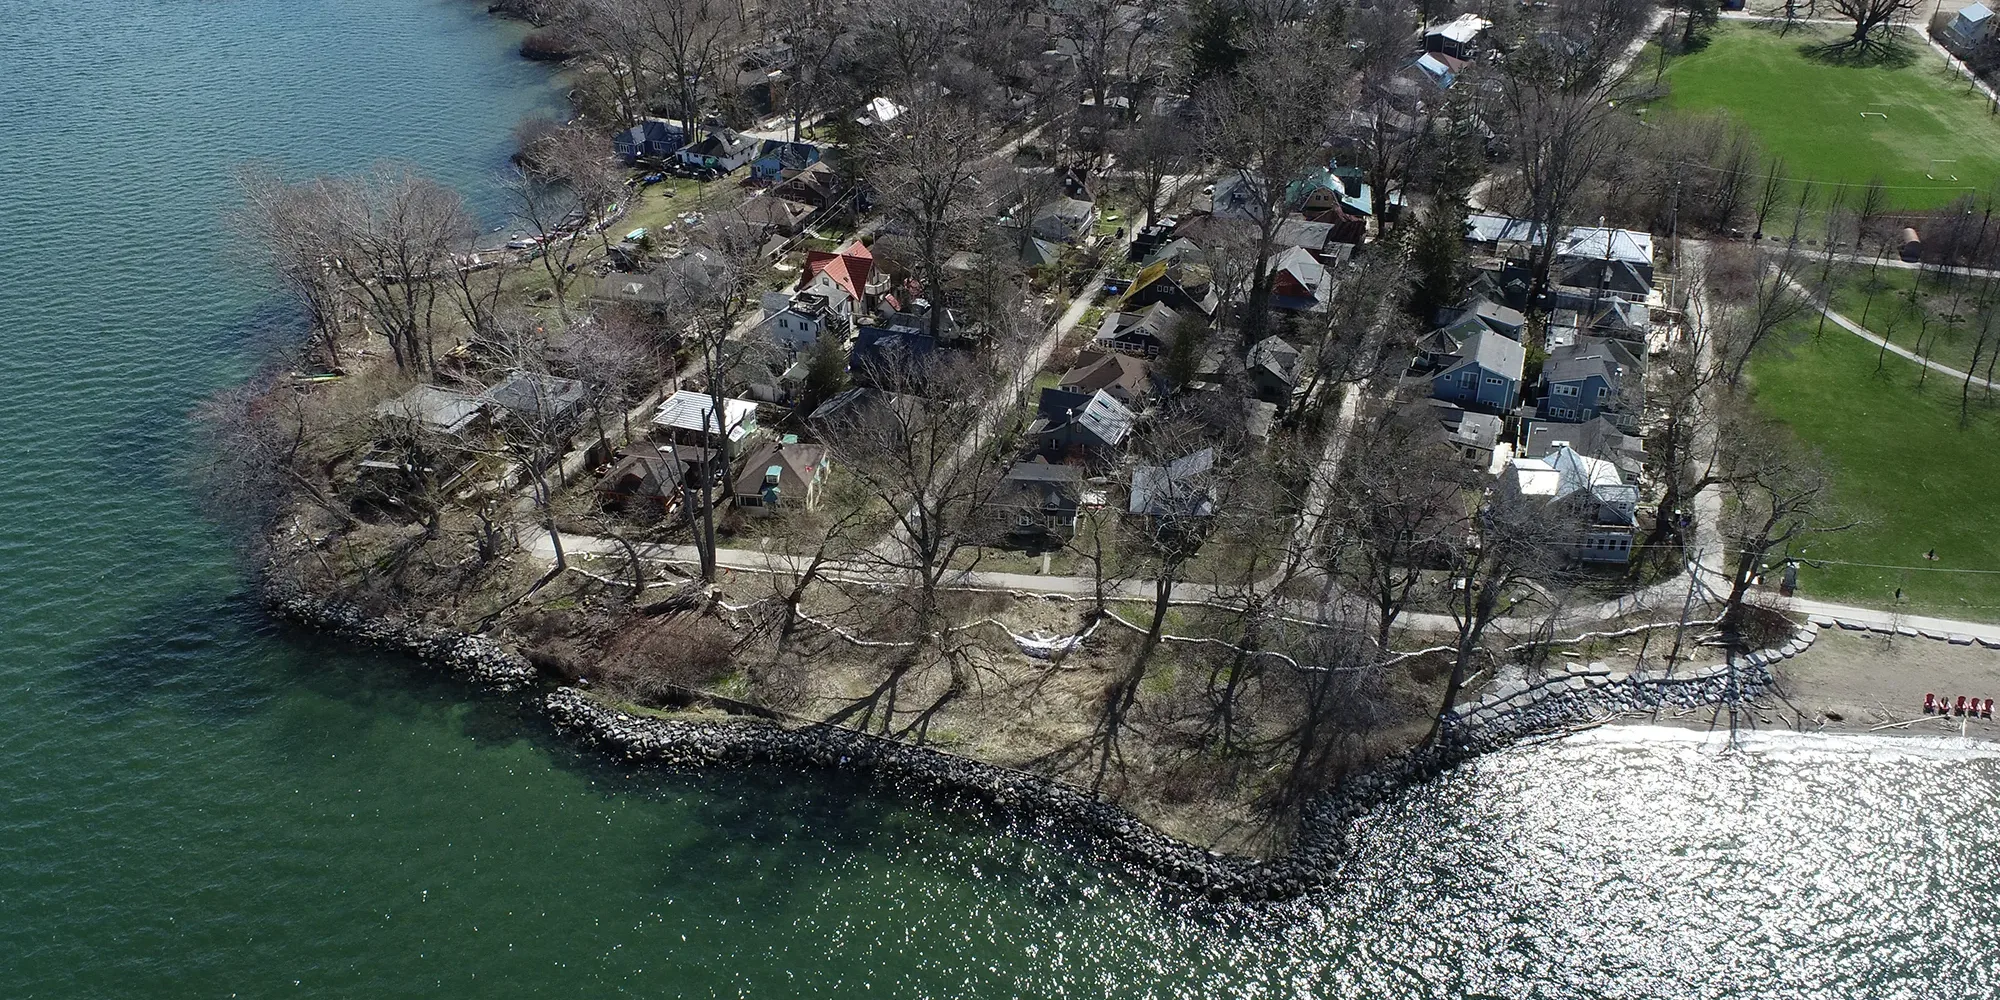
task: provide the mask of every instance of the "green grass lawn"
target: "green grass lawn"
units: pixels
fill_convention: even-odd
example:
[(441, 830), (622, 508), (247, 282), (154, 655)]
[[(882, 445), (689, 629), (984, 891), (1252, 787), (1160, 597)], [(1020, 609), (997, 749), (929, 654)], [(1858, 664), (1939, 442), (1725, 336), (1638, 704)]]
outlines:
[[(1970, 359), (1981, 318), (1974, 304), (1981, 283), (1961, 277), (1946, 278), (1935, 271), (1921, 272), (1891, 267), (1835, 266), (1831, 278), (1833, 309), (1905, 349), (1916, 350), (1920, 334), (1924, 342), (1923, 353), (1935, 362), (1963, 370)], [(1816, 282), (1819, 271), (1815, 266), (1808, 276)], [(1913, 304), (1910, 294), (1914, 286), (1918, 294)]]
[[(1750, 366), (1759, 410), (1785, 423), (1824, 454), (1846, 517), (1864, 522), (1849, 531), (1811, 540), (1806, 557), (1876, 565), (1834, 565), (1800, 570), (1800, 593), (1806, 597), (1887, 607), (1900, 586), (1911, 612), (1981, 620), (2000, 620), (2000, 573), (1961, 573), (1954, 570), (2000, 570), (2000, 404), (2000, 400), (1974, 401), (1970, 426), (1959, 427), (1958, 385), (1934, 378), (1919, 392), (1914, 364), (1891, 355), (1881, 376), (1876, 373), (1876, 349), (1851, 335), (1828, 335), (1814, 343), (1808, 323), (1789, 352), (1772, 350)], [(1922, 558), (1934, 546), (1941, 557), (1935, 565)]]
[[(2000, 119), (1990, 115), (1987, 102), (1910, 31), (1899, 35), (1913, 57), (1905, 67), (1835, 65), (1804, 55), (1802, 47), (1840, 35), (1836, 27), (1781, 36), (1773, 30), (1739, 22), (1724, 22), (1707, 47), (1674, 60), (1667, 70), (1671, 109), (1702, 112), (1723, 108), (1755, 132), (1770, 153), (1784, 159), (1790, 177), (1860, 185), (1879, 175), (1890, 189), (1892, 204), (1910, 209), (1941, 206), (1959, 195), (1988, 189), (2000, 176)], [(1863, 112), (1887, 114), (1888, 118), (1862, 117)]]

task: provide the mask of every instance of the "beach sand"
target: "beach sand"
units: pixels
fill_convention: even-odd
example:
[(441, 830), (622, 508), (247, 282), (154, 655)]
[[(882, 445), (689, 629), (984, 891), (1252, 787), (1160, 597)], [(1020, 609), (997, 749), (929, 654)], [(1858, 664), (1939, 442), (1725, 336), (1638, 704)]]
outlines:
[[(2000, 720), (1923, 714), (1926, 692), (1953, 700), (1960, 696), (1996, 699), (1996, 716), (2000, 716), (2000, 651), (1921, 638), (1898, 637), (1825, 629), (1809, 650), (1775, 667), (1775, 687), (1738, 713), (1738, 725), (1746, 729), (1936, 737), (1955, 736), (2000, 741)], [(1728, 729), (1730, 721), (1726, 710), (1705, 708), (1667, 714), (1648, 720), (1660, 724), (1699, 729)]]

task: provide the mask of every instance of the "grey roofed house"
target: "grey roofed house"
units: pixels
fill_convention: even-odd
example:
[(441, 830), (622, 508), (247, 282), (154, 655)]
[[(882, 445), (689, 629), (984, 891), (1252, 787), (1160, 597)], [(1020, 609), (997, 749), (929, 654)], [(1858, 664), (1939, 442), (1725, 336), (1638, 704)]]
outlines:
[(1209, 516), (1214, 507), (1209, 479), (1214, 465), (1213, 447), (1202, 449), (1161, 466), (1142, 465), (1134, 469), (1128, 508), (1130, 513), (1161, 517)]
[(1183, 318), (1178, 312), (1162, 303), (1155, 303), (1138, 312), (1111, 312), (1106, 314), (1095, 337), (1096, 346), (1144, 357), (1155, 357), (1169, 344), (1173, 329)]
[(378, 419), (410, 421), (432, 432), (454, 435), (461, 434), (473, 427), (486, 413), (487, 403), (478, 396), (430, 384), (420, 384), (394, 399), (379, 404), (374, 411)]
[(1492, 330), (1515, 340), (1521, 340), (1526, 323), (1526, 316), (1520, 311), (1481, 296), (1475, 296), (1464, 301), (1458, 308), (1449, 311), (1449, 316), (1440, 316), (1440, 326), (1453, 329), (1461, 340), (1482, 329)]
[(843, 436), (874, 428), (895, 429), (906, 427), (926, 405), (922, 398), (864, 386), (848, 389), (821, 403), (807, 417), (808, 424), (825, 440), (835, 440)]
[(1544, 231), (1539, 225), (1529, 221), (1504, 216), (1487, 214), (1472, 214), (1467, 217), (1467, 230), (1466, 239), (1470, 242), (1495, 245), (1511, 243), (1537, 245), (1544, 241)]
[(706, 467), (712, 480), (720, 480), (720, 451), (698, 446), (661, 446), (650, 443), (638, 442), (621, 449), (611, 468), (596, 484), (597, 492), (623, 497), (657, 500), (664, 506), (672, 506), (681, 488), (700, 486), (702, 469)]
[(1092, 202), (1067, 197), (1056, 199), (1040, 207), (1031, 219), (1031, 228), (1035, 236), (1044, 240), (1061, 243), (1079, 242), (1089, 235), (1096, 218), (1096, 207)]
[(1482, 331), (1467, 339), (1461, 346), (1460, 359), (1470, 361), (1487, 370), (1517, 380), (1521, 377), (1525, 362), (1525, 350), (1519, 341), (1491, 331)]
[(1133, 412), (1109, 394), (1101, 390), (1087, 395), (1054, 388), (1044, 388), (1038, 401), (1037, 418), (1029, 427), (1029, 434), (1040, 441), (1044, 450), (1057, 457), (1106, 457), (1106, 453), (1121, 446), (1132, 431), (1136, 418)]
[(1490, 461), (1504, 430), (1504, 421), (1496, 415), (1471, 412), (1442, 400), (1426, 400), (1443, 429), (1447, 443), (1466, 457), (1484, 463)]
[(1619, 261), (1645, 265), (1649, 273), (1654, 261), (1654, 248), (1651, 234), (1637, 231), (1596, 227), (1574, 227), (1559, 244), (1556, 251), (1557, 257)]
[(1101, 390), (1128, 404), (1146, 395), (1150, 387), (1150, 377), (1145, 362), (1126, 354), (1088, 350), (1079, 355), (1076, 364), (1058, 379), (1058, 388), (1069, 392), (1094, 393)]
[(1521, 450), (1528, 453), (1554, 449), (1558, 444), (1566, 443), (1579, 454), (1611, 463), (1625, 483), (1632, 484), (1637, 482), (1643, 470), (1644, 460), (1644, 438), (1625, 432), (1603, 417), (1597, 417), (1581, 424), (1531, 422)]
[(812, 206), (771, 195), (748, 198), (738, 210), (741, 217), (747, 221), (774, 229), (790, 235), (816, 210)]
[(1301, 352), (1280, 337), (1272, 336), (1260, 340), (1246, 352), (1245, 363), (1246, 375), (1253, 384), (1257, 398), (1285, 407), (1289, 403), (1300, 373)]
[(1289, 219), (1281, 222), (1274, 235), (1276, 246), (1294, 247), (1317, 253), (1325, 252), (1334, 242), (1335, 227), (1329, 223), (1308, 221), (1301, 219)]
[(499, 383), (483, 392), (482, 399), (522, 420), (548, 420), (555, 423), (564, 424), (580, 419), (589, 394), (588, 387), (580, 381), (549, 375), (515, 370)]
[(1066, 538), (1073, 534), (1081, 504), (1083, 470), (1075, 466), (1052, 464), (1037, 458), (1018, 461), (1008, 468), (986, 504), (1003, 519), (1008, 534), (1019, 536), (1055, 535)]
[(1598, 302), (1588, 314), (1587, 326), (1592, 330), (1629, 340), (1644, 341), (1651, 332), (1651, 320), (1650, 307), (1642, 302), (1635, 302), (1620, 298), (1608, 298)]
[(719, 423), (714, 415), (714, 399), (710, 393), (680, 389), (664, 400), (650, 422), (660, 428), (712, 437), (725, 428), (730, 441), (739, 441), (757, 429), (756, 413), (757, 405), (754, 401), (727, 397), (723, 399), (723, 421)]

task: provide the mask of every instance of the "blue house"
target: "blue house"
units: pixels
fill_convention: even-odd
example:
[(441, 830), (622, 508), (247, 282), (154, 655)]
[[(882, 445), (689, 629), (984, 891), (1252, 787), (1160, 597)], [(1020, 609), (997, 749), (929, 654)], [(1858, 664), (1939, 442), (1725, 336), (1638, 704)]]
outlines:
[(1584, 337), (1580, 343), (1554, 349), (1544, 366), (1540, 382), (1541, 398), (1537, 413), (1540, 419), (1547, 421), (1582, 423), (1616, 410), (1627, 369), (1618, 353), (1601, 343)]
[(763, 141), (751, 165), (751, 180), (774, 183), (795, 176), (822, 159), (820, 147), (810, 143), (768, 139)]
[(1443, 359), (1443, 367), (1432, 376), (1432, 397), (1453, 403), (1466, 409), (1492, 413), (1505, 413), (1517, 403), (1525, 360), (1525, 349), (1520, 343), (1490, 330), (1477, 333), (1463, 342), (1456, 353)]
[(613, 135), (614, 150), (628, 164), (643, 159), (665, 159), (673, 156), (687, 143), (686, 130), (677, 123), (664, 119), (649, 118)]

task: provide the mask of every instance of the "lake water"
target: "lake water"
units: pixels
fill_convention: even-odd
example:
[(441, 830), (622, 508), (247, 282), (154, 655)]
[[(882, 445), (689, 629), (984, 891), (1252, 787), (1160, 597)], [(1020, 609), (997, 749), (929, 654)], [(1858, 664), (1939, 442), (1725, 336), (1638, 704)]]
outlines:
[(503, 160), (512, 123), (559, 100), (545, 71), (512, 58), (517, 32), (466, 0), (16, 0), (0, 28), (0, 732), (0, 998), (660, 996), (665, 997), (1969, 997), (1997, 995), (2000, 759), (1916, 742), (1777, 740), (1726, 754), (1712, 740), (1626, 730), (1493, 756), (1412, 793), (1364, 822), (1344, 887), (1273, 913), (1188, 913), (1162, 908), (1137, 883), (1075, 863), (1065, 850), (838, 783), (777, 776), (687, 779), (624, 771), (572, 753), (509, 702), (268, 626), (247, 606), (219, 539), (188, 502), (188, 408), (251, 366), (284, 314), (224, 241), (221, 221), (236, 164), (263, 159), (300, 171), (357, 169), (382, 156), (409, 159), (475, 194)]

